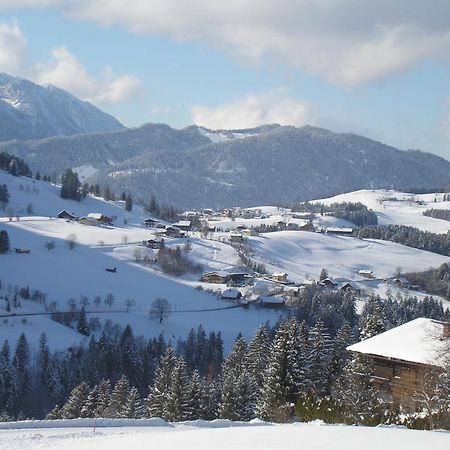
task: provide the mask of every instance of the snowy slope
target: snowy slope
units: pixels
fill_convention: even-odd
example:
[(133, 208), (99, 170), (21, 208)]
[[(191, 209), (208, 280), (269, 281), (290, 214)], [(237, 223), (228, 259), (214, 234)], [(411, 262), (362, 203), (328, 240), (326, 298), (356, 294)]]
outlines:
[(450, 222), (425, 216), (424, 217), (423, 212), (430, 208), (441, 209), (450, 209), (450, 202), (443, 202), (443, 193), (429, 194), (416, 194), (406, 193), (390, 190), (361, 190), (339, 195), (329, 198), (317, 200), (315, 201), (328, 205), (341, 202), (361, 202), (371, 209), (377, 214), (379, 225), (386, 225), (393, 224), (402, 225), (406, 225), (418, 228), (422, 230), (437, 233), (447, 233), (450, 229)]
[[(139, 264), (135, 260), (135, 250), (139, 251), (142, 256), (154, 256), (154, 251), (137, 244), (153, 236), (150, 230), (139, 226), (146, 214), (136, 206), (131, 213), (124, 211), (122, 202), (108, 202), (90, 197), (78, 202), (64, 200), (59, 197), (59, 188), (23, 177), (17, 178), (0, 172), (0, 184), (7, 183), (11, 196), (10, 206), (24, 214), (27, 203), (32, 202), (35, 216), (21, 216), (20, 221), (9, 221), (7, 217), (0, 217), (0, 228), (8, 231), (12, 247), (31, 249), (31, 254), (20, 254), (12, 253), (0, 256), (2, 289), (0, 295), (5, 295), (16, 286), (40, 290), (48, 294), (48, 302), (57, 301), (59, 310), (68, 310), (68, 298), (79, 299), (82, 294), (88, 296), (91, 302), (87, 309), (97, 311), (91, 300), (99, 294), (103, 299), (108, 293), (114, 293), (115, 301), (111, 310), (104, 303), (99, 309), (108, 313), (99, 315), (102, 321), (110, 319), (123, 325), (131, 323), (136, 333), (152, 337), (163, 333), (167, 340), (175, 340), (179, 337), (186, 337), (191, 328), (202, 324), (206, 331), (221, 331), (227, 351), (240, 331), (249, 339), (258, 326), (268, 320), (273, 323), (280, 318), (280, 312), (251, 309), (228, 309), (229, 303), (217, 300), (217, 295), (197, 290), (199, 274), (176, 278), (164, 276), (156, 267)], [(33, 337), (35, 343), (42, 330), (48, 332), (50, 344), (58, 348), (64, 348), (83, 337), (66, 328), (64, 332), (46, 317), (35, 317), (31, 316), (23, 324), (21, 319), (9, 319), (7, 323), (0, 322), (0, 337), (15, 341), (22, 330)], [(226, 244), (193, 237), (191, 258), (204, 266), (205, 271), (228, 268), (236, 264), (238, 259), (235, 250)], [(97, 211), (116, 217), (117, 227), (93, 227), (53, 218), (62, 208), (79, 215)], [(166, 298), (177, 312), (170, 314), (169, 319), (162, 324), (149, 320), (148, 314), (152, 301), (158, 297)], [(17, 312), (36, 312), (36, 302), (24, 301)], [(66, 242), (69, 234), (75, 234), (77, 244), (71, 251)], [(133, 299), (135, 304), (130, 311), (117, 313), (112, 311), (125, 311), (127, 299)], [(167, 245), (183, 245), (185, 240), (166, 239)], [(54, 239), (56, 248), (48, 252), (44, 244)], [(117, 267), (117, 273), (112, 274), (104, 270), (109, 267)], [(128, 219), (128, 224), (124, 226), (123, 219)], [(0, 216), (7, 214), (0, 210)], [(123, 243), (125, 235), (128, 243)], [(5, 302), (0, 302), (2, 309)]]
[(392, 276), (399, 267), (404, 271), (424, 270), (430, 267), (437, 267), (449, 259), (443, 256), (385, 241), (369, 240), (318, 233), (298, 231), (282, 231), (249, 238), (250, 243), (255, 252), (255, 259), (264, 263), (269, 271), (285, 271), (293, 281), (301, 281), (306, 277), (311, 276), (317, 280), (322, 268), (326, 268), (331, 276), (349, 279), (361, 279), (357, 274), (358, 270), (372, 270), (377, 278)]
[[(120, 420), (120, 425), (113, 426), (113, 421), (108, 421), (110, 428), (97, 428), (94, 434), (91, 420), (64, 421), (56, 428), (45, 428), (53, 424), (50, 422), (35, 422), (36, 428), (27, 428), (34, 423), (1, 424), (0, 449), (60, 449), (75, 450), (82, 449), (113, 450), (127, 448), (138, 450), (152, 448), (209, 450), (213, 448), (217, 450), (273, 450), (277, 449), (292, 450), (304, 449), (313, 450), (378, 450), (382, 448), (401, 450), (423, 450), (428, 449), (447, 450), (450, 438), (447, 432), (437, 432), (409, 430), (397, 427), (378, 427), (374, 428), (343, 426), (329, 426), (316, 422), (303, 424), (299, 423), (278, 425), (258, 422), (248, 424), (223, 421), (215, 421), (208, 423), (198, 423), (166, 424), (158, 420), (148, 420), (145, 427), (142, 420), (133, 425), (133, 421)], [(84, 428), (78, 427), (83, 423), (88, 425)], [(70, 422), (74, 424), (75, 428), (70, 428)], [(24, 428), (8, 429), (16, 426)], [(46, 426), (41, 429), (40, 424)]]

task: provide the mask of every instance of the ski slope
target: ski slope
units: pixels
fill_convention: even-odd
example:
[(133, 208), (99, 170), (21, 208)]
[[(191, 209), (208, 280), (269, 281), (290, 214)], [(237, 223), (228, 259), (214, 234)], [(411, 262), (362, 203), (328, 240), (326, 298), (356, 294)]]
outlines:
[(339, 425), (325, 425), (319, 421), (309, 423), (273, 424), (255, 421), (251, 423), (234, 423), (222, 420), (210, 422), (200, 422), (170, 424), (157, 419), (129, 421), (123, 420), (98, 420), (97, 427), (94, 433), (93, 419), (79, 419), (71, 421), (6, 423), (0, 425), (1, 431), (0, 450), (50, 450), (54, 449), (75, 450), (86, 449), (107, 450), (120, 450), (124, 448), (131, 448), (138, 450), (150, 448), (210, 450), (273, 450), (277, 449), (294, 450), (301, 448), (311, 450), (378, 450), (382, 448), (401, 450), (447, 450), (450, 440), (449, 432), (408, 430), (400, 427), (378, 427), (374, 428)]

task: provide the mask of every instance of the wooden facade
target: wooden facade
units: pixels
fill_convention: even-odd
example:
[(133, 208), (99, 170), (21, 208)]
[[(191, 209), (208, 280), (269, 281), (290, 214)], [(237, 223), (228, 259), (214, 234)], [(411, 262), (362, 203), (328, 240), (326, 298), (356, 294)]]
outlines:
[(405, 361), (390, 359), (379, 357), (372, 357), (374, 373), (373, 371), (372, 383), (376, 390), (393, 402), (394, 406), (411, 411), (416, 410), (416, 404), (413, 398), (415, 392), (420, 390), (422, 380), (426, 372), (432, 368), (432, 366)]

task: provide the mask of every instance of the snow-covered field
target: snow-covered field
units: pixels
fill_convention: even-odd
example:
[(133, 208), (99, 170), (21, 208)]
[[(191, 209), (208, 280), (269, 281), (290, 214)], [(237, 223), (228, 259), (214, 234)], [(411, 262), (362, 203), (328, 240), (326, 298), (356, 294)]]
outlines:
[(450, 222), (425, 216), (422, 213), (428, 209), (450, 209), (450, 202), (443, 202), (443, 193), (431, 194), (414, 194), (406, 193), (390, 190), (362, 190), (338, 195), (330, 198), (318, 200), (317, 201), (326, 205), (342, 202), (360, 202), (377, 213), (379, 225), (387, 225), (391, 224), (412, 226), (425, 231), (429, 231), (435, 233), (446, 233), (450, 228)]
[[(343, 426), (328, 426), (318, 422), (277, 425), (256, 422), (248, 424), (219, 421), (207, 423), (188, 423), (173, 425), (156, 420), (147, 422), (147, 426), (143, 426), (140, 420), (136, 426), (97, 428), (95, 433), (92, 426), (80, 427), (81, 423), (72, 428), (69, 423), (63, 423), (54, 428), (35, 428), (1, 429), (0, 434), (0, 449), (4, 450), (27, 449), (59, 449), (76, 450), (81, 449), (114, 450), (129, 448), (146, 450), (150, 448), (174, 450), (180, 449), (215, 450), (243, 449), (248, 450), (296, 450), (300, 449), (315, 450), (378, 450), (382, 448), (400, 450), (447, 450), (450, 443), (450, 433), (441, 431), (418, 431), (392, 427), (378, 427), (374, 428)], [(16, 424), (2, 424), (1, 428), (12, 427)]]
[(393, 276), (398, 267), (405, 272), (436, 267), (447, 261), (448, 257), (381, 240), (364, 240), (356, 238), (327, 234), (298, 231), (283, 231), (272, 233), (266, 233), (261, 236), (248, 238), (255, 253), (254, 259), (263, 262), (268, 270), (272, 272), (282, 270), (286, 272), (292, 281), (302, 281), (306, 278), (311, 277), (317, 279), (322, 268), (326, 268), (331, 276), (353, 280), (362, 279), (357, 273), (359, 269), (372, 270), (375, 277), (382, 278)]

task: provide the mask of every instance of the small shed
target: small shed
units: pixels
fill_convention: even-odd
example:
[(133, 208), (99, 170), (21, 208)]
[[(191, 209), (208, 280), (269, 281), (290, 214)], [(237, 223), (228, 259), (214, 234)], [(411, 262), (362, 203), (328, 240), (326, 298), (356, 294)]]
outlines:
[(283, 297), (276, 295), (272, 295), (270, 296), (260, 296), (258, 299), (258, 304), (263, 307), (268, 308), (284, 308), (285, 306), (285, 300)]
[(223, 300), (232, 300), (237, 301), (241, 299), (242, 298), (242, 294), (239, 290), (235, 289), (228, 289), (224, 291), (221, 294), (220, 298)]

